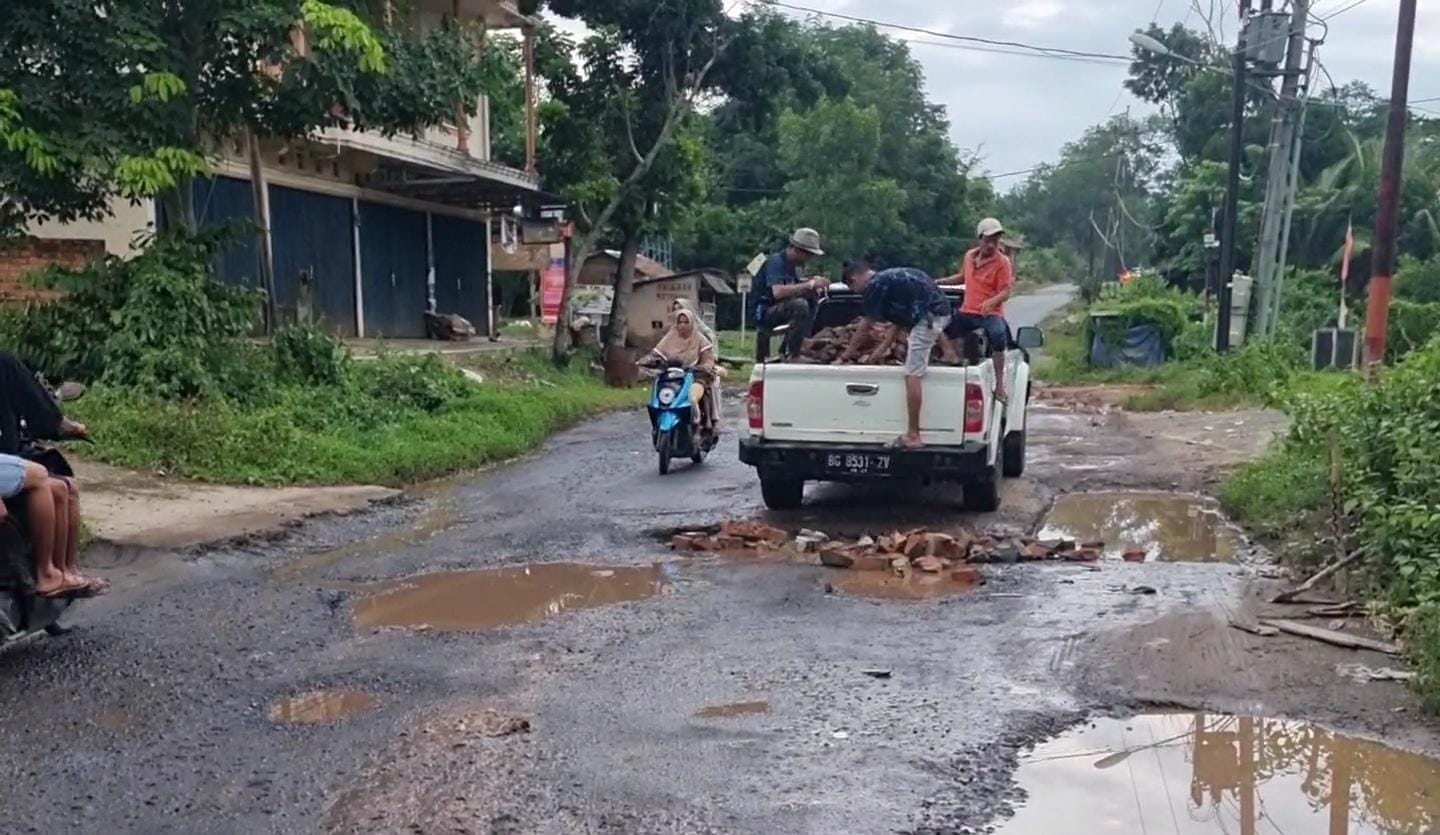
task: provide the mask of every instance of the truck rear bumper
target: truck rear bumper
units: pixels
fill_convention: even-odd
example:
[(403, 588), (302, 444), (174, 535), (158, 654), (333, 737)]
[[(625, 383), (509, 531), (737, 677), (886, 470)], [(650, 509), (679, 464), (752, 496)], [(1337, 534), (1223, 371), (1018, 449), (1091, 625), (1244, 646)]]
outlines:
[(988, 447), (981, 441), (968, 441), (960, 446), (930, 446), (915, 450), (898, 450), (879, 444), (841, 444), (771, 441), (749, 437), (741, 437), (739, 458), (743, 463), (756, 467), (763, 477), (784, 479), (846, 482), (891, 479), (943, 481), (959, 481), (985, 476), (993, 471), (988, 460)]

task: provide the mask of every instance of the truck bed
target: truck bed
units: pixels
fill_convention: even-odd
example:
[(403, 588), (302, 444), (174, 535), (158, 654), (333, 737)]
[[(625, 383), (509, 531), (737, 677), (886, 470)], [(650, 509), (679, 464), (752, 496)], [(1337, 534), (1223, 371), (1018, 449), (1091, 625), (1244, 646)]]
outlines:
[[(904, 370), (898, 366), (767, 364), (756, 369), (755, 378), (764, 382), (763, 428), (758, 432), (767, 441), (879, 445), (889, 444), (906, 431), (906, 404)], [(921, 416), (921, 436), (926, 445), (959, 447), (967, 440), (963, 430), (967, 384), (979, 384), (988, 400), (993, 387), (993, 370), (989, 363), (966, 368), (931, 365), (924, 382)]]

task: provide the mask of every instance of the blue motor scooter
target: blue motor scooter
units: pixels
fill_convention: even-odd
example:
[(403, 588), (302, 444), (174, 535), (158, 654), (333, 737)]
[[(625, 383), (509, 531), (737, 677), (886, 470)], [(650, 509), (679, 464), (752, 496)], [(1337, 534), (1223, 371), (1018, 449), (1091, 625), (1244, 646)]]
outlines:
[(658, 468), (661, 475), (669, 473), (671, 459), (675, 457), (688, 457), (696, 464), (702, 463), (705, 457), (718, 444), (718, 434), (712, 426), (710, 432), (697, 435), (692, 413), (697, 406), (692, 402), (691, 393), (696, 374), (695, 369), (668, 364), (657, 370), (648, 411), (651, 420), (653, 444), (658, 456)]

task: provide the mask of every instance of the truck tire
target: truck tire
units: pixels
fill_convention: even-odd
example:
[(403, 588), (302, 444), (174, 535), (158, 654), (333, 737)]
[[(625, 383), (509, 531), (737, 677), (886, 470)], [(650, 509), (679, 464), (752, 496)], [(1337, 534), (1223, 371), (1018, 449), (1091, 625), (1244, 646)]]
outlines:
[(997, 511), (1000, 506), (999, 492), (1001, 481), (1001, 462), (997, 460), (996, 465), (990, 467), (986, 474), (962, 482), (962, 504), (965, 511), (988, 513)]
[(1012, 478), (1019, 477), (1024, 473), (1026, 462), (1026, 430), (1022, 429), (1006, 435), (1003, 441), (1001, 451), (1004, 476)]
[(799, 508), (803, 502), (804, 480), (788, 479), (761, 476), (761, 489), (764, 502), (769, 509), (776, 510), (790, 510)]

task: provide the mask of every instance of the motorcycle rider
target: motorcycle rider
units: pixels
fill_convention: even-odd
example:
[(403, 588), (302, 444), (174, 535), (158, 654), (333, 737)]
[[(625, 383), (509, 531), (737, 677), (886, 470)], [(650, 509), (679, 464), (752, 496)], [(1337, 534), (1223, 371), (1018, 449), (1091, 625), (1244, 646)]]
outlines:
[(700, 424), (702, 435), (712, 435), (719, 430), (718, 392), (709, 392), (713, 388), (718, 389), (718, 380), (724, 376), (724, 369), (716, 364), (716, 351), (714, 345), (703, 333), (697, 317), (687, 304), (676, 310), (672, 327), (654, 348), (647, 360), (678, 364), (697, 371), (690, 399), (698, 407), (693, 410), (694, 421)]

